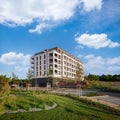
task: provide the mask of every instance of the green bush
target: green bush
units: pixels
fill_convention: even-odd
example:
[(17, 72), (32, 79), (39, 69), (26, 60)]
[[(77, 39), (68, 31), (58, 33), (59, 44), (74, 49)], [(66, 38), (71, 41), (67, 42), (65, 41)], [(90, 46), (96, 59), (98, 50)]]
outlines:
[(47, 105), (52, 107), (54, 104), (52, 101), (47, 101), (46, 103)]
[(46, 109), (46, 105), (44, 101), (41, 106), (41, 109), (45, 110)]
[(85, 95), (86, 96), (90, 97), (93, 96), (98, 96), (102, 94), (99, 93), (92, 92)]

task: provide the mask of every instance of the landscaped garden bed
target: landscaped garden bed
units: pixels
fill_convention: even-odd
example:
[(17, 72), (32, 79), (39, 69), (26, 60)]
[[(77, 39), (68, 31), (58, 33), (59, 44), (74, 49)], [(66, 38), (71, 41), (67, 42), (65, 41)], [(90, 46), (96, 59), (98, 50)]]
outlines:
[[(73, 97), (67, 96), (62, 96), (50, 94), (42, 94), (44, 93), (39, 94), (35, 93), (31, 94), (32, 93), (27, 94), (27, 92), (22, 92), (24, 93), (14, 94), (13, 94), (7, 97), (10, 99), (6, 99), (9, 101), (4, 101), (4, 103), (3, 104), (5, 109), (8, 109), (9, 107), (4, 105), (9, 105), (14, 106), (14, 102), (18, 108), (21, 107), (17, 105), (25, 106), (24, 107), (23, 111), (24, 110), (26, 111), (31, 109), (31, 107), (37, 109), (38, 103), (43, 106), (47, 105), (50, 106), (55, 106), (52, 104), (57, 103), (58, 107), (54, 108), (56, 109), (48, 110), (44, 109), (44, 107), (42, 111), (34, 112), (23, 112), (17, 113), (3, 114), (0, 116), (0, 120), (39, 120), (82, 120), (119, 120), (120, 118), (120, 116), (113, 113), (104, 109), (97, 107), (91, 103), (87, 102), (89, 101), (83, 100), (83, 101)], [(15, 111), (16, 110), (16, 106), (15, 108), (13, 107), (11, 110)], [(39, 107), (41, 107), (40, 105)], [(15, 102), (16, 101), (18, 102)]]
[(2, 113), (12, 113), (27, 112), (34, 112), (39, 111), (46, 110), (55, 109), (53, 108), (57, 107), (57, 103), (53, 102), (55, 101), (50, 101), (49, 98), (45, 100), (43, 99), (42, 98), (42, 94), (37, 95), (39, 94), (31, 92), (26, 93), (28, 92), (17, 92), (19, 93), (8, 95), (10, 96), (4, 96), (3, 99), (2, 97), (0, 101), (3, 102), (2, 107), (3, 107), (3, 111), (5, 111)]

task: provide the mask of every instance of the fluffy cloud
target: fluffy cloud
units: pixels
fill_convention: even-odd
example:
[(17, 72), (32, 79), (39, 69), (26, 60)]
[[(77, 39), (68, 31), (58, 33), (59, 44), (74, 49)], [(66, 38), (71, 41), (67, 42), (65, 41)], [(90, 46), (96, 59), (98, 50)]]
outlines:
[(120, 56), (112, 58), (104, 58), (100, 56), (96, 56), (92, 54), (91, 54), (84, 56), (84, 57), (83, 59), (87, 62), (83, 63), (85, 64), (85, 71), (86, 73), (99, 74), (120, 74)]
[(75, 40), (78, 44), (92, 48), (99, 49), (99, 48), (110, 47), (110, 48), (119, 47), (120, 45), (120, 43), (116, 42), (112, 42), (107, 36), (106, 34), (90, 34), (92, 35), (88, 34), (83, 34), (80, 36), (75, 38)]
[(18, 65), (18, 64), (22, 65), (27, 64), (28, 66), (28, 59), (30, 62), (30, 55), (24, 55), (23, 53), (19, 53), (17, 54), (14, 52), (11, 52), (3, 54), (0, 58), (0, 62), (4, 64), (13, 65)]
[(51, 28), (52, 26), (48, 24), (44, 23), (40, 23), (42, 24), (37, 25), (35, 29), (30, 29), (29, 32), (32, 33), (36, 32), (40, 34), (42, 33), (43, 29)]
[(85, 12), (89, 12), (95, 10), (100, 10), (102, 7), (102, 0), (91, 0), (93, 1), (89, 0), (80, 0), (83, 4), (81, 6), (83, 10), (81, 11)]
[(37, 32), (41, 34), (43, 30), (50, 27), (54, 27), (54, 25), (59, 24), (59, 23), (69, 19), (75, 14), (76, 8), (78, 8), (79, 5), (81, 10), (81, 7), (84, 11), (89, 12), (92, 10), (97, 9), (97, 10), (101, 9), (102, 3), (102, 1), (100, 0), (93, 0), (91, 3), (90, 0), (20, 0), (18, 1), (14, 0), (8, 1), (10, 0), (2, 0), (0, 4), (0, 23), (11, 27), (21, 26), (25, 26), (25, 25), (34, 23), (35, 22), (37, 24), (34, 29), (31, 29), (28, 31), (33, 32)]
[(80, 54), (76, 57), (81, 58), (84, 56), (81, 54)]
[(30, 56), (32, 55), (25, 55), (22, 53), (18, 53), (18, 54), (14, 52), (11, 52), (3, 54), (0, 58), (0, 63), (4, 64), (4, 65), (8, 67), (5, 69), (9, 69), (10, 66), (10, 73), (13, 72), (17, 74), (19, 76), (25, 77), (26, 72), (27, 74), (28, 69), (30, 66)]

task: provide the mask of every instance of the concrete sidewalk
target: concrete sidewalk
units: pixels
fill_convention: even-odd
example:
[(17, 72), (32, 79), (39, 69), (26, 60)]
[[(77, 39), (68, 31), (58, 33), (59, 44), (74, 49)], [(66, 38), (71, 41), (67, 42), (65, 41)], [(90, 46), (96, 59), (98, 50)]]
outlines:
[(87, 98), (85, 99), (91, 100), (96, 102), (100, 102), (100, 103), (108, 105), (115, 108), (120, 109), (120, 98), (114, 97), (107, 95), (103, 95), (105, 96), (98, 96), (90, 97), (82, 96), (82, 98)]

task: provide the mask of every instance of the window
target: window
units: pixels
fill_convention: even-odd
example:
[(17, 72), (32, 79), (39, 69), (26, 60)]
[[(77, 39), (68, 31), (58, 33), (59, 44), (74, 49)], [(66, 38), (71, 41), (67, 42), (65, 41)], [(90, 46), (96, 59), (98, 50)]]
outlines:
[(46, 67), (44, 64), (44, 69), (45, 71)]
[(38, 60), (38, 57), (36, 57), (36, 60)]
[(59, 75), (61, 75), (61, 72), (59, 70)]
[(44, 53), (44, 60), (46, 56), (45, 55)]
[(59, 68), (58, 67), (55, 63), (55, 68)]
[(55, 52), (55, 57), (57, 57), (57, 54)]
[(36, 66), (38, 66), (38, 62), (36, 62)]
[(36, 76), (38, 76), (38, 72), (36, 72)]
[(36, 71), (38, 71), (38, 67), (36, 67)]
[(40, 69), (41, 71), (41, 67), (40, 65)]
[(50, 53), (49, 56), (49, 58), (52, 58), (53, 57), (53, 53)]
[(57, 72), (59, 71), (55, 70), (55, 74), (59, 73)]
[(46, 75), (46, 71), (44, 71), (44, 75)]
[(41, 61), (41, 56), (39, 58)]

